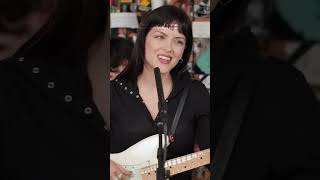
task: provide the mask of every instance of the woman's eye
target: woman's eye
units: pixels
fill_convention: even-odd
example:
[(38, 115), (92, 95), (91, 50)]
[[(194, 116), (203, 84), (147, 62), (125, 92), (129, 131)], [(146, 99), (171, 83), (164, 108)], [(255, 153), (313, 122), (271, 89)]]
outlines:
[(155, 35), (155, 38), (159, 39), (163, 39), (165, 38), (161, 35), (157, 35), (156, 37)]
[(176, 43), (180, 45), (185, 45), (185, 42), (181, 40), (177, 40)]
[(178, 41), (178, 44), (184, 45), (184, 42), (182, 41)]

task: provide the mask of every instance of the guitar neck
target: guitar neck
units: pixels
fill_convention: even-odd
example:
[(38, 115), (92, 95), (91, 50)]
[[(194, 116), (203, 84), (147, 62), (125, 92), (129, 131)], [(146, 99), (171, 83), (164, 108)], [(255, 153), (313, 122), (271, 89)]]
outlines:
[[(168, 159), (165, 163), (165, 168), (170, 171), (170, 176), (178, 174), (201, 166), (206, 165), (210, 163), (210, 149), (206, 149), (201, 151), (190, 154), (176, 158), (169, 160)], [(141, 169), (141, 175), (143, 180), (146, 180), (155, 179), (156, 175), (156, 173), (157, 165), (153, 165)]]

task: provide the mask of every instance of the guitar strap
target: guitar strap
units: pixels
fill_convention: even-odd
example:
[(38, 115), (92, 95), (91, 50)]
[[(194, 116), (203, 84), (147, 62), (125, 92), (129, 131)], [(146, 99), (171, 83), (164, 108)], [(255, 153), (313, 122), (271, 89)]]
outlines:
[(243, 121), (244, 117), (253, 89), (254, 79), (258, 76), (250, 74), (246, 77), (245, 77), (239, 81), (237, 86), (232, 96), (232, 100), (230, 105), (230, 109), (229, 109), (227, 118), (225, 119), (225, 123), (221, 133), (217, 147), (213, 157), (214, 163), (211, 163), (211, 169), (213, 172), (213, 180), (222, 180), (229, 160), (236, 141), (238, 136), (241, 124)]
[(183, 109), (183, 107), (185, 103), (187, 95), (191, 86), (191, 83), (190, 83), (184, 88), (183, 93), (181, 98), (176, 112), (174, 118), (169, 134), (169, 139), (172, 143), (174, 140), (174, 136), (173, 136), (174, 134), (179, 120)]

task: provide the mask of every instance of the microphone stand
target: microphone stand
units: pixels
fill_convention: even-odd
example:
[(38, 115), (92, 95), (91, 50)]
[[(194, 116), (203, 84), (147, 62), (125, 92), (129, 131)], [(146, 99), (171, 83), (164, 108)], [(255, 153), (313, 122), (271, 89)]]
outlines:
[[(159, 119), (157, 123), (159, 138), (159, 145), (157, 154), (158, 162), (158, 167), (156, 172), (157, 176), (157, 180), (164, 180), (170, 176), (169, 174), (170, 172), (169, 170), (165, 171), (165, 164), (167, 148), (167, 138), (168, 134), (167, 125), (168, 116), (167, 111), (168, 113), (167, 105), (165, 101), (164, 96), (162, 82), (160, 72), (160, 70), (157, 66), (154, 70), (155, 77), (157, 89), (158, 96), (159, 102), (158, 100), (159, 115)], [(163, 149), (162, 134), (164, 134), (165, 139), (165, 145)]]

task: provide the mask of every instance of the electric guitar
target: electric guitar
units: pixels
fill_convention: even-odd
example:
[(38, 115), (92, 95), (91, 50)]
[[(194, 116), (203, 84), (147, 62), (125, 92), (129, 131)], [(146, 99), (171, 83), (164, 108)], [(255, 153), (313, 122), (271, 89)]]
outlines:
[[(123, 166), (127, 170), (132, 172), (132, 175), (127, 180), (156, 180), (157, 158), (157, 154), (159, 138), (159, 135), (154, 135), (144, 139), (133, 145), (123, 152), (114, 154), (110, 154), (110, 159)], [(170, 171), (170, 176), (184, 172), (210, 163), (210, 149), (206, 149), (201, 151), (186, 155), (166, 161), (165, 164), (165, 168)], [(163, 137), (163, 143), (164, 141), (164, 135)]]

